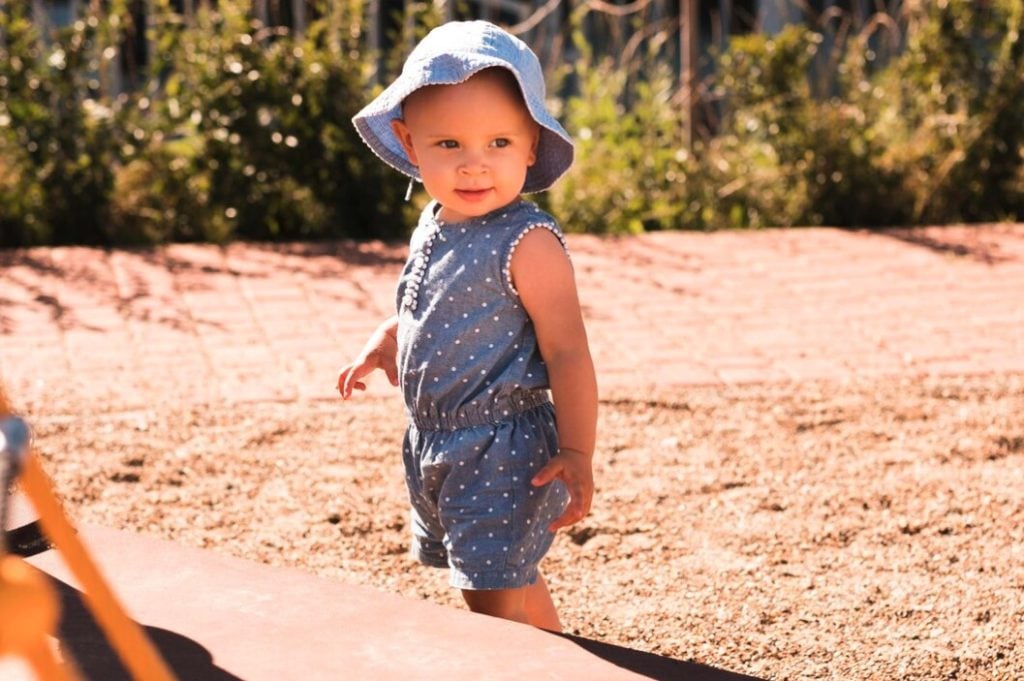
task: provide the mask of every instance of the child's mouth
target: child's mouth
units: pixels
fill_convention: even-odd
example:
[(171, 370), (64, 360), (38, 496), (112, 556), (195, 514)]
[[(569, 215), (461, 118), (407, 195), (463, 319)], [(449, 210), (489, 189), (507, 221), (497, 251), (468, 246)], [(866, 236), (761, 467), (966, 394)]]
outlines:
[(471, 202), (476, 202), (485, 198), (490, 191), (490, 189), (456, 189), (455, 192), (461, 199)]

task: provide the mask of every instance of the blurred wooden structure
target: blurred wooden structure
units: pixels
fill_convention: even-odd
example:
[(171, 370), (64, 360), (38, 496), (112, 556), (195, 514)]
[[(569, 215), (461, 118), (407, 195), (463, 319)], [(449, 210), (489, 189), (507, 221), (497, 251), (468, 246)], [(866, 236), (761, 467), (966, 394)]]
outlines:
[[(713, 46), (724, 47), (730, 35), (755, 31), (774, 33), (791, 23), (817, 20), (840, 13), (863, 18), (879, 10), (877, 0), (431, 0), (436, 11), (447, 20), (473, 18), (485, 19), (509, 27), (512, 32), (527, 35), (538, 34), (539, 42), (549, 39), (552, 34), (567, 31), (572, 13), (582, 10), (624, 18), (667, 18), (677, 23), (679, 39), (677, 50), (689, 62), (679, 64), (682, 81), (697, 58)], [(301, 34), (325, 4), (322, 0), (249, 0), (254, 18), (266, 25), (289, 27)], [(407, 0), (366, 0), (367, 49), (379, 50), (388, 47), (391, 31), (411, 3)], [(36, 21), (53, 26), (67, 25), (95, 0), (30, 0)], [(169, 0), (170, 7), (188, 18), (203, 6), (216, 6), (218, 0)], [(144, 26), (154, 7), (154, 0), (126, 0), (137, 25)], [(891, 0), (889, 11), (898, 10), (902, 0)]]
[[(409, 0), (366, 0), (362, 31), (366, 49), (373, 54), (384, 55), (395, 46), (394, 41), (414, 34), (410, 23), (425, 6), (445, 20), (480, 18), (498, 23), (523, 38), (537, 51), (543, 64), (551, 68), (576, 61), (572, 35), (577, 25), (599, 55), (606, 54), (628, 60), (647, 41), (657, 42), (658, 57), (671, 65), (678, 77), (678, 102), (685, 115), (684, 145), (693, 143), (699, 105), (708, 98), (703, 85), (713, 73), (710, 52), (727, 48), (731, 36), (755, 32), (775, 34), (791, 23), (805, 22), (821, 27), (846, 21), (863, 22), (876, 11), (899, 12), (904, 0), (892, 0), (879, 4), (877, 0), (430, 0), (431, 5), (415, 5)], [(143, 28), (150, 23), (156, 0), (124, 0), (136, 28), (127, 35), (112, 66), (100, 74), (105, 92), (119, 93), (145, 82), (145, 67), (153, 48)], [(264, 25), (286, 27), (300, 35), (334, 0), (249, 0), (253, 18)], [(36, 21), (55, 26), (68, 24), (84, 9), (100, 0), (31, 0)], [(188, 20), (203, 6), (216, 6), (218, 0), (168, 0), (169, 6)], [(383, 55), (378, 64), (379, 81), (385, 79)]]

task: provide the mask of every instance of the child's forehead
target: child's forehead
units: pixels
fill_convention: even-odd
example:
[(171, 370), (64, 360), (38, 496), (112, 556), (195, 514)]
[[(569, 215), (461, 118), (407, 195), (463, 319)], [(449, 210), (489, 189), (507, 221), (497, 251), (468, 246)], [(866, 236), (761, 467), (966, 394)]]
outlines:
[(444, 98), (454, 96), (470, 89), (498, 100), (504, 99), (518, 103), (525, 111), (526, 107), (518, 81), (510, 70), (499, 67), (493, 67), (479, 71), (460, 83), (452, 84), (434, 84), (426, 85), (415, 90), (402, 101), (403, 110), (418, 101), (429, 100), (437, 100), (444, 101)]

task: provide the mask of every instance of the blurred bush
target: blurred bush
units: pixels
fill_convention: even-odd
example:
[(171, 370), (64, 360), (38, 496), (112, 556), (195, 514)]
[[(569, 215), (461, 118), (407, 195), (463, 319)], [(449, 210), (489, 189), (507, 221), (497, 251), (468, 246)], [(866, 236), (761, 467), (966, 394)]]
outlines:
[(679, 113), (673, 101), (675, 78), (668, 66), (651, 55), (637, 58), (635, 69), (619, 68), (611, 57), (596, 55), (578, 30), (574, 40), (580, 56), (571, 70), (563, 73), (562, 78), (573, 78), (575, 92), (566, 99), (562, 118), (577, 147), (575, 167), (543, 199), (567, 230), (600, 233), (639, 233), (649, 229), (682, 228), (693, 224), (691, 213), (701, 207), (683, 199), (691, 190), (686, 186), (688, 178), (701, 179), (683, 142)]
[(46, 243), (153, 243), (176, 240), (226, 241), (232, 239), (396, 238), (407, 230), (401, 177), (385, 168), (361, 142), (349, 121), (366, 100), (368, 58), (357, 49), (362, 36), (337, 27), (359, 25), (363, 4), (354, 0), (323, 4), (323, 18), (312, 23), (302, 37), (250, 20), (247, 1), (221, 0), (216, 11), (201, 6), (190, 25), (170, 9), (168, 0), (155, 0), (155, 19), (149, 29), (157, 50), (148, 82), (130, 95), (113, 100), (99, 96), (100, 58), (118, 41), (127, 11), (86, 12), (83, 20), (50, 35), (41, 35), (29, 20), (29, 10), (12, 8), (0, 13), (7, 41), (0, 56), (0, 202), (0, 246)]
[[(860, 23), (832, 12), (822, 25), (790, 26), (777, 35), (732, 36), (697, 87), (704, 104), (693, 121), (673, 67), (678, 26), (654, 16), (609, 14), (600, 46), (591, 42), (596, 4), (578, 5), (570, 20), (569, 53), (549, 67), (553, 108), (578, 142), (576, 165), (554, 189), (537, 197), (573, 231), (628, 233), (662, 229), (712, 229), (825, 224), (850, 227), (1024, 219), (1024, 0), (905, 2), (897, 16), (878, 14)], [(50, 243), (157, 243), (175, 240), (397, 238), (407, 231), (414, 205), (402, 202), (405, 180), (374, 157), (358, 138), (349, 119), (378, 88), (372, 75), (379, 66), (386, 82), (397, 71), (410, 44), (441, 19), (433, 3), (412, 3), (389, 54), (369, 54), (364, 48), (365, 2), (322, 0), (318, 17), (302, 35), (253, 22), (246, 0), (220, 0), (215, 11), (202, 2), (192, 22), (170, 11), (169, 0), (153, 0), (149, 39), (156, 48), (148, 73), (127, 96), (109, 97), (108, 77), (123, 42), (136, 31), (124, 0), (83, 4), (83, 18), (65, 29), (42, 31), (30, 21), (29, 3), (4, 3), (0, 15), (0, 247)], [(638, 11), (654, 12), (654, 4), (637, 3)]]
[(734, 40), (731, 51), (721, 57), (718, 93), (728, 102), (721, 131), (704, 146), (704, 159), (720, 202), (711, 224), (715, 227), (798, 225), (871, 226), (905, 223), (910, 214), (900, 177), (878, 163), (884, 148), (870, 128), (870, 120), (855, 93), (864, 81), (843, 79), (829, 84), (839, 92), (827, 98), (814, 94), (808, 77), (822, 36), (793, 25), (774, 37), (752, 36)]
[(32, 21), (30, 3), (7, 3), (0, 12), (0, 143), (0, 246), (52, 243), (91, 242), (106, 228), (118, 155), (120, 128), (110, 110), (94, 99), (103, 67), (101, 23), (94, 16), (54, 32), (46, 41)]
[[(362, 2), (336, 2), (299, 37), (283, 29), (269, 29), (250, 19), (247, 2), (220, 2), (218, 11), (198, 10), (194, 25), (184, 25), (165, 6), (151, 32), (158, 49), (152, 83), (160, 83), (134, 99), (134, 145), (122, 174), (124, 184), (135, 189), (121, 196), (115, 213), (127, 234), (142, 234), (146, 240), (193, 239), (305, 239), (344, 236), (359, 238), (393, 238), (405, 232), (400, 179), (388, 172), (359, 139), (350, 121), (365, 100), (366, 63), (358, 49), (359, 35), (336, 30), (340, 25), (358, 25)], [(154, 207), (152, 196), (166, 198)]]
[(872, 129), (883, 144), (882, 164), (905, 177), (905, 186), (912, 197), (910, 221), (919, 222), (1024, 220), (1024, 73), (1024, 0), (991, 0), (985, 4), (951, 0), (937, 3), (921, 3), (909, 16), (907, 49), (877, 80), (879, 102)]
[[(992, 0), (983, 4), (962, 0), (936, 3), (907, 3), (898, 18), (879, 14), (857, 27), (847, 16), (838, 31), (813, 30), (793, 24), (776, 35), (731, 36), (727, 50), (718, 55), (709, 84), (699, 83), (714, 95), (714, 125), (688, 149), (681, 142), (687, 123), (696, 128), (661, 65), (667, 62), (665, 51), (636, 58), (637, 50), (598, 55), (582, 44), (571, 74), (577, 87), (565, 102), (563, 119), (578, 141), (578, 162), (563, 182), (552, 190), (549, 202), (574, 230), (612, 233), (654, 229), (709, 229), (809, 225), (876, 227), (902, 224), (1024, 220), (1024, 0)], [(881, 60), (879, 43), (898, 44)], [(820, 53), (827, 34), (828, 54)]]

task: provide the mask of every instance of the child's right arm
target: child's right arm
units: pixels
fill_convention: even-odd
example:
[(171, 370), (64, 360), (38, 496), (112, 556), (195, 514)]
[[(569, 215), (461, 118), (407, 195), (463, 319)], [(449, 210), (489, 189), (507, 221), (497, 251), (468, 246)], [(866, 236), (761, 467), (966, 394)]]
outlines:
[(391, 384), (396, 386), (399, 384), (396, 365), (397, 349), (397, 315), (382, 322), (372, 334), (355, 360), (340, 369), (337, 385), (343, 399), (347, 399), (351, 396), (353, 389), (366, 390), (366, 384), (361, 380), (376, 369), (384, 370)]

